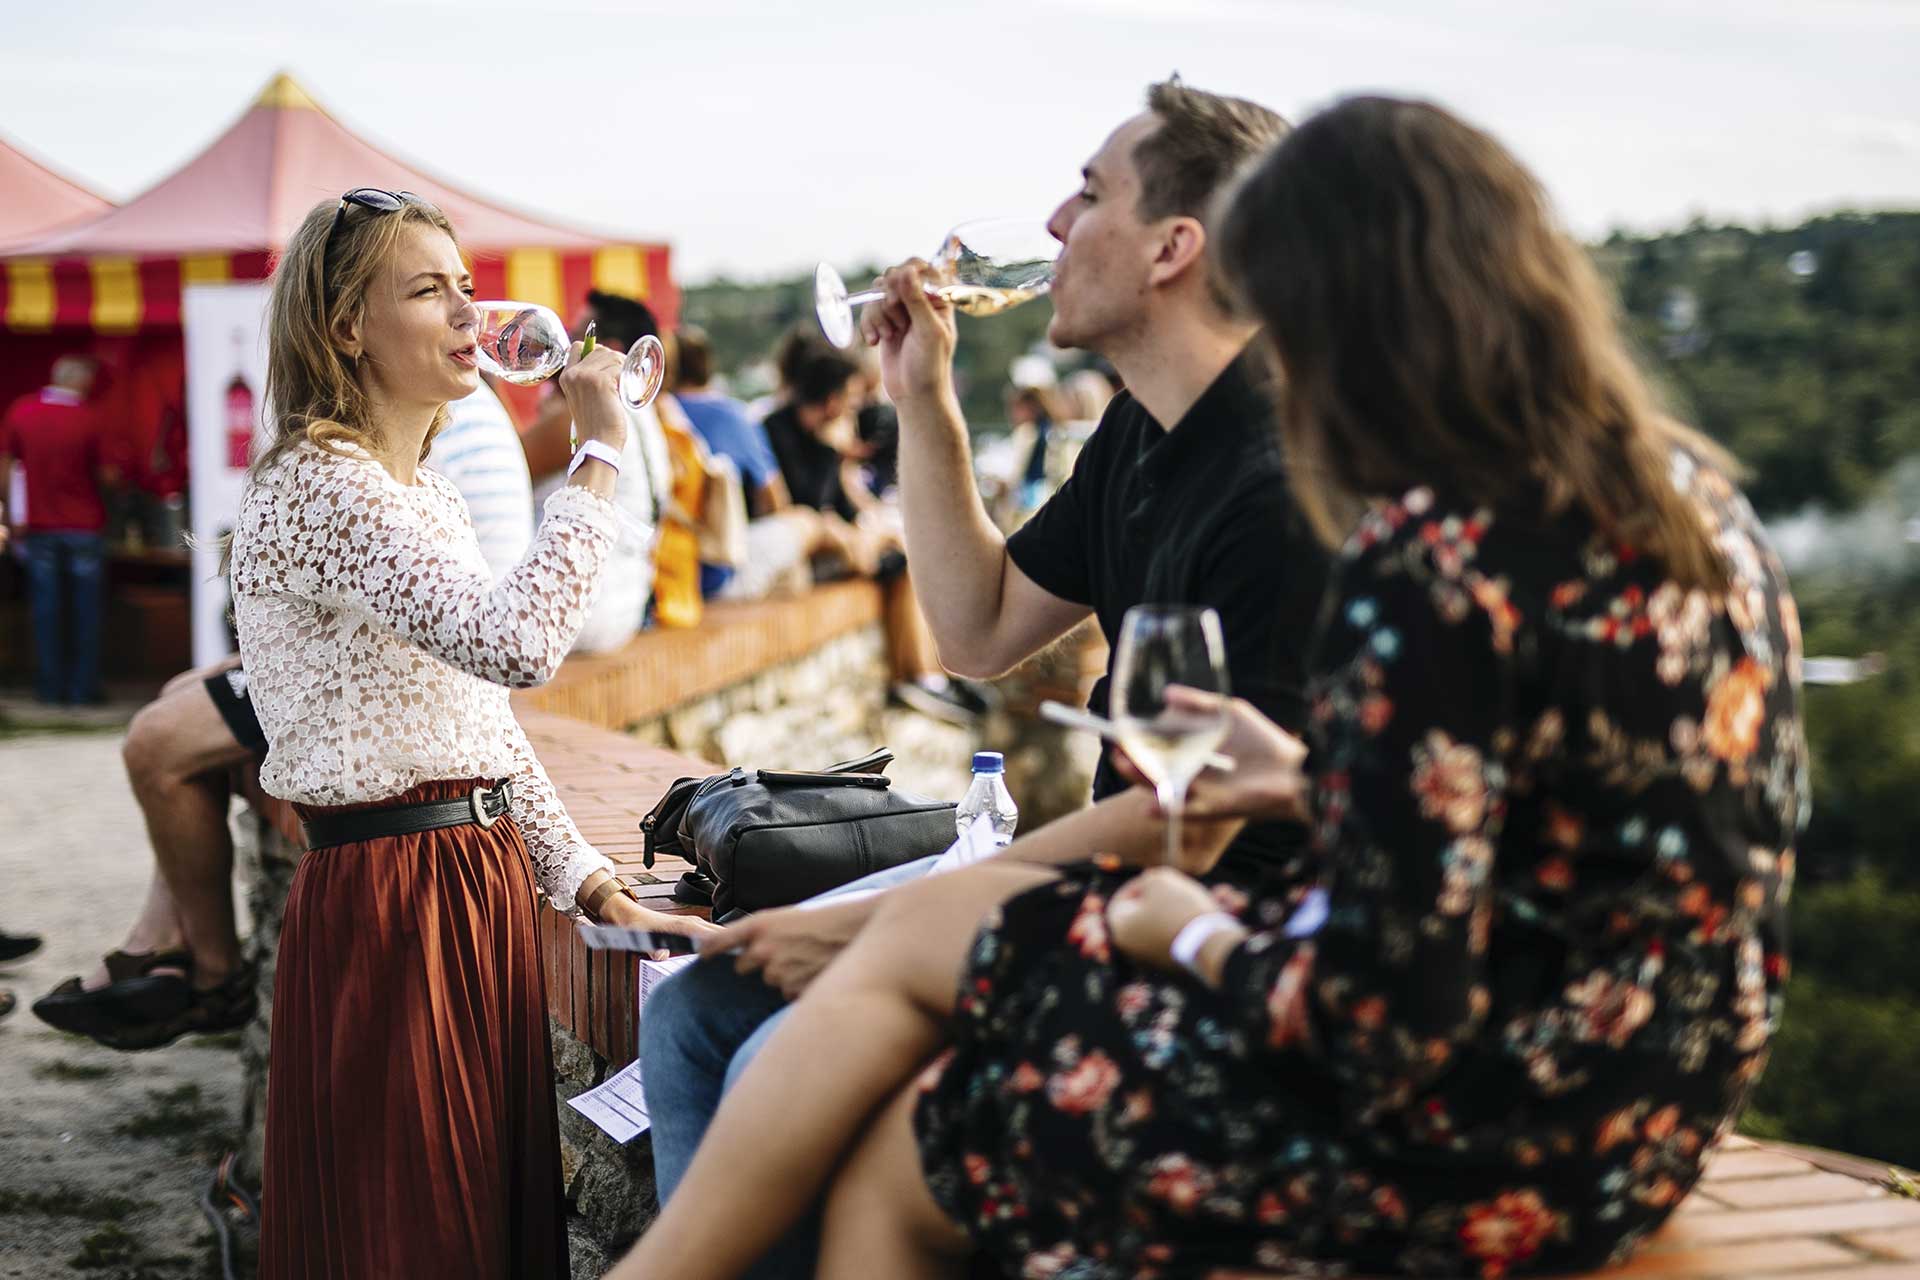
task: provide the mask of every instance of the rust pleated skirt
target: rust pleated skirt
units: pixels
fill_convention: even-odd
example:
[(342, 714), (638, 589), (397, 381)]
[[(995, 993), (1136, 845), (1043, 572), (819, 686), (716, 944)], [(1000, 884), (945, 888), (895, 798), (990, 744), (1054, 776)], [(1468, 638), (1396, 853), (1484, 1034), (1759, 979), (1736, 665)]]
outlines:
[[(487, 829), (469, 825), (322, 849), (301, 858), (287, 902), (274, 982), (259, 1275), (265, 1280), (332, 1280), (456, 1276), (466, 1280), (537, 1280), (569, 1276), (550, 1045), (531, 867), (523, 837), (509, 818)], [(429, 782), (382, 804), (304, 811), (302, 815), (462, 797), (474, 782)]]

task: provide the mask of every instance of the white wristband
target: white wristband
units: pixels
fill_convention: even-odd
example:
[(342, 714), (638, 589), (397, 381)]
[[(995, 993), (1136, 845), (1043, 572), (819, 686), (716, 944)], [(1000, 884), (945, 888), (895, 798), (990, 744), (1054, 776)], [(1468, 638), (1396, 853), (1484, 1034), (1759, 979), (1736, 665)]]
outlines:
[(1242, 927), (1238, 919), (1225, 911), (1212, 911), (1195, 917), (1179, 930), (1170, 946), (1170, 955), (1179, 966), (1191, 972), (1197, 972), (1195, 966), (1200, 952), (1211, 938), (1225, 929)]
[(617, 475), (621, 471), (620, 453), (607, 443), (596, 439), (589, 439), (581, 444), (569, 464), (567, 474), (569, 478), (590, 458), (599, 460), (612, 468)]

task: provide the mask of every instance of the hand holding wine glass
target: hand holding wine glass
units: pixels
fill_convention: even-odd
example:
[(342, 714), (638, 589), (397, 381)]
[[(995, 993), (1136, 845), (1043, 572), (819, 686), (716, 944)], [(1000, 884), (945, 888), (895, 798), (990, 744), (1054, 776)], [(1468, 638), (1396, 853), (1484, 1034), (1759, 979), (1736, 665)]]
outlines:
[(571, 361), (559, 376), (559, 386), (566, 400), (576, 434), (581, 438), (601, 440), (618, 452), (625, 445), (628, 427), (621, 389), (623, 359), (619, 353), (605, 347), (587, 351), (584, 343), (573, 343)]
[(876, 291), (885, 295), (865, 308), (860, 323), (863, 338), (879, 351), (882, 381), (889, 398), (898, 406), (941, 394), (951, 388), (953, 359), (957, 338), (953, 306), (925, 285), (931, 270), (923, 260), (914, 259), (888, 270), (876, 283)]
[[(509, 301), (481, 301), (474, 304), (480, 314), (476, 338), (477, 356), (482, 368), (510, 383), (523, 386), (537, 384), (558, 373), (569, 364), (571, 341), (564, 325), (551, 309), (537, 304)], [(658, 338), (647, 334), (634, 344), (619, 365), (618, 393), (628, 406), (638, 409), (650, 404), (661, 389), (665, 368), (665, 349)]]
[[(976, 316), (992, 315), (1043, 294), (1051, 288), (1054, 264), (1060, 246), (1043, 224), (1025, 219), (985, 219), (961, 224), (948, 233), (929, 261), (919, 264), (926, 271), (925, 290), (957, 310)], [(886, 298), (886, 291), (880, 287), (850, 296), (840, 275), (830, 264), (820, 263), (815, 280), (816, 314), (827, 337), (841, 348), (851, 345), (855, 331), (854, 309)]]
[[(1167, 817), (1166, 862), (1177, 866), (1181, 847), (1180, 822), (1187, 789), (1228, 733), (1226, 656), (1220, 620), (1214, 610), (1189, 606), (1140, 605), (1130, 609), (1124, 617), (1113, 663), (1110, 702), (1120, 741), (1130, 759), (1154, 786), (1158, 804)], [(1217, 695), (1214, 700), (1197, 702), (1168, 695), (1178, 687)]]
[[(1229, 725), (1218, 751), (1235, 764), (1231, 772), (1207, 767), (1194, 777), (1184, 798), (1183, 815), (1190, 819), (1306, 820), (1309, 815), (1304, 765), (1309, 750), (1301, 740), (1285, 731), (1247, 701), (1175, 685), (1166, 692), (1168, 705), (1205, 715), (1223, 709)], [(1150, 784), (1141, 770), (1123, 757), (1119, 762), (1120, 772), (1132, 781)]]

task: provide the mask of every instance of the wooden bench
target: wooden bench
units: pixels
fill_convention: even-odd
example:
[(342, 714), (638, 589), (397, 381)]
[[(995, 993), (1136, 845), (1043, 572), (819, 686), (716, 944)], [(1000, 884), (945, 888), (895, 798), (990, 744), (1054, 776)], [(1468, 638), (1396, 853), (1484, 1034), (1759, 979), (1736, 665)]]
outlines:
[[(1739, 1280), (1776, 1276), (1786, 1280), (1915, 1280), (1920, 1277), (1920, 1201), (1892, 1193), (1885, 1185), (1885, 1165), (1831, 1152), (1733, 1137), (1709, 1158), (1703, 1178), (1665, 1226), (1625, 1265), (1563, 1280)], [(1293, 1280), (1284, 1272), (1215, 1272), (1208, 1280)]]

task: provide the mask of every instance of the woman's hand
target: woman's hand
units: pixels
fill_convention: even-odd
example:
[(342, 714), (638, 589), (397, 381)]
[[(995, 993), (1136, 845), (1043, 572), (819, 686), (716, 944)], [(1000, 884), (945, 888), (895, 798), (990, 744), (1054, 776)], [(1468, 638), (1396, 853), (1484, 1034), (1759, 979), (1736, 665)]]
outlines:
[[(663, 934), (673, 934), (699, 939), (703, 936), (720, 932), (717, 926), (692, 915), (670, 915), (648, 909), (624, 894), (615, 894), (602, 906), (602, 923)], [(647, 958), (658, 960), (668, 959), (671, 953), (660, 949)]]
[(625, 357), (608, 347), (597, 347), (592, 353), (582, 356), (583, 344), (573, 343), (569, 365), (560, 374), (559, 383), (579, 438), (603, 441), (617, 451), (623, 448), (627, 437), (627, 410), (619, 388), (620, 370)]
[[(1144, 966), (1163, 969), (1177, 968), (1170, 951), (1174, 939), (1183, 927), (1197, 917), (1220, 910), (1220, 905), (1206, 888), (1190, 876), (1170, 868), (1156, 866), (1131, 879), (1114, 894), (1108, 906), (1107, 923), (1112, 947)], [(1236, 941), (1245, 936), (1245, 930), (1233, 931)]]
[[(1308, 752), (1303, 742), (1278, 727), (1249, 702), (1182, 687), (1167, 689), (1168, 708), (1205, 715), (1215, 713), (1225, 704), (1230, 731), (1219, 750), (1234, 761), (1235, 768), (1227, 774), (1209, 767), (1190, 785), (1181, 814), (1186, 819), (1232, 818), (1306, 820), (1309, 816), (1303, 767)], [(1140, 770), (1120, 749), (1115, 751), (1116, 768), (1135, 785), (1152, 788)]]

